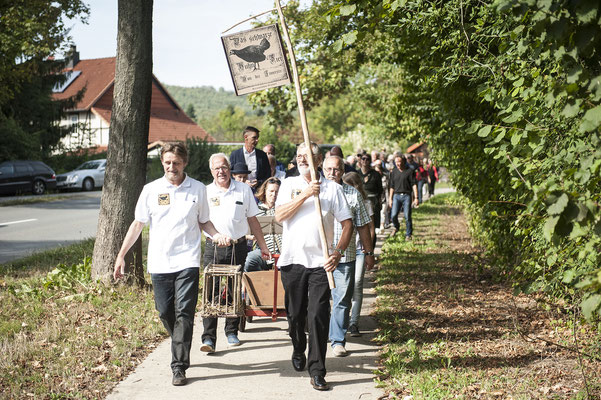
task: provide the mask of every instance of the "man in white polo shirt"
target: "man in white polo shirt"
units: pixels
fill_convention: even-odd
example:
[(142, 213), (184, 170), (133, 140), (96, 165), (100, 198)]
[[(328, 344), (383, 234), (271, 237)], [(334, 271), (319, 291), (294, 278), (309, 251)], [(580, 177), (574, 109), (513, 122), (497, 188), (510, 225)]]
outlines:
[(172, 384), (178, 386), (186, 384), (185, 370), (190, 366), (190, 354), (195, 310), (198, 298), (201, 233), (201, 228), (221, 245), (226, 245), (231, 240), (227, 236), (219, 234), (209, 219), (206, 191), (205, 185), (183, 173), (188, 160), (187, 148), (181, 143), (167, 143), (161, 149), (161, 160), (165, 176), (145, 185), (139, 198), (135, 210), (135, 217), (125, 237), (115, 263), (114, 276), (116, 280), (123, 276), (125, 264), (124, 257), (139, 236), (146, 224), (150, 224), (147, 265), (147, 269), (151, 276), (155, 299), (155, 305), (161, 320), (171, 337), (171, 347), (172, 357), (171, 366), (173, 374)]
[[(212, 263), (223, 264), (244, 265), (248, 251), (246, 240), (246, 235), (249, 230), (255, 237), (264, 257), (269, 259), (269, 251), (266, 245), (260, 225), (256, 217), (259, 212), (251, 187), (244, 183), (231, 179), (230, 166), (227, 156), (222, 153), (216, 153), (210, 157), (209, 164), (214, 181), (207, 186), (207, 195), (209, 207), (210, 218), (217, 230), (232, 239), (233, 244), (223, 248), (216, 248), (211, 237), (207, 239), (205, 248), (204, 261), (205, 266)], [(215, 351), (217, 323), (217, 317), (205, 317), (203, 321), (204, 331), (202, 337), (201, 351), (211, 353)], [(226, 318), (225, 332), (229, 346), (239, 346), (240, 342), (237, 336), (238, 330), (239, 318)]]
[[(283, 180), (276, 202), (276, 219), (283, 223), (282, 251), (278, 262), (285, 291), (285, 304), (289, 325), (289, 334), (293, 343), (292, 363), (295, 370), (302, 371), (307, 366), (313, 388), (317, 390), (328, 390), (329, 386), (325, 380), (326, 371), (325, 363), (330, 315), (330, 291), (326, 272), (335, 270), (346, 248), (350, 242), (353, 231), (352, 216), (340, 185), (323, 178), (318, 181), (311, 181), (310, 167), (307, 157), (309, 151), (313, 152), (316, 169), (322, 161), (318, 146), (312, 143), (310, 149), (303, 143), (298, 146), (296, 160), (300, 175)], [(331, 245), (334, 234), (334, 220), (338, 221), (342, 227), (340, 239), (328, 258), (324, 260), (313, 196), (319, 194), (327, 241)], [(305, 333), (305, 320), (309, 325), (309, 344), (308, 359), (305, 355), (307, 340)]]

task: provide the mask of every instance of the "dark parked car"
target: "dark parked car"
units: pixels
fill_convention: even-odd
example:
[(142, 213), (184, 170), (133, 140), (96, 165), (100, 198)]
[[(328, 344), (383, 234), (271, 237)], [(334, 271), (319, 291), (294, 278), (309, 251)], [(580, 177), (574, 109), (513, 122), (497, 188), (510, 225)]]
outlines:
[(0, 194), (11, 194), (25, 192), (31, 192), (37, 195), (41, 195), (47, 190), (51, 190), (56, 188), (56, 176), (53, 170), (41, 161), (7, 161), (0, 164)]

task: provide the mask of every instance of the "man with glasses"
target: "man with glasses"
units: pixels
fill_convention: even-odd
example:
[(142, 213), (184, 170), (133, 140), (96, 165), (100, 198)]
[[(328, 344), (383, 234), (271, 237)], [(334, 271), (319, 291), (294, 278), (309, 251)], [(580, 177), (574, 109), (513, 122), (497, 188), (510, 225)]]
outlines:
[[(312, 143), (310, 147), (303, 143), (297, 147), (297, 164), (300, 175), (285, 179), (282, 183), (276, 202), (276, 220), (283, 223), (282, 252), (279, 259), (282, 281), (285, 291), (285, 304), (289, 325), (289, 334), (293, 343), (292, 363), (295, 371), (302, 371), (307, 366), (313, 388), (317, 390), (328, 390), (329, 386), (325, 380), (326, 371), (325, 363), (330, 315), (330, 291), (326, 271), (334, 271), (351, 240), (353, 231), (350, 211), (340, 185), (322, 178), (318, 181), (312, 181), (308, 158), (312, 151), (316, 168), (322, 160), (318, 145)], [(340, 238), (329, 257), (324, 257), (313, 196), (318, 195), (320, 200), (327, 243), (333, 243), (334, 220), (338, 221), (342, 227)], [(308, 359), (305, 355), (307, 340), (305, 329), (306, 320), (309, 325), (309, 344)]]
[[(349, 320), (351, 304), (354, 288), (356, 249), (356, 240), (351, 240), (333, 274), (336, 288), (332, 290), (332, 310), (329, 328), (329, 337), (334, 356), (343, 357), (347, 355), (345, 336), (349, 327)], [(353, 226), (356, 227), (364, 249), (365, 261), (368, 270), (372, 269), (374, 265), (373, 243), (371, 238), (370, 229), (371, 219), (368, 214), (362, 197), (358, 190), (342, 181), (342, 177), (344, 173), (344, 160), (337, 156), (329, 156), (324, 163), (324, 170), (326, 178), (342, 186), (344, 195), (351, 211)], [(335, 233), (333, 245), (336, 246), (342, 234), (342, 225), (335, 221)]]
[[(232, 239), (232, 244), (224, 248), (216, 247), (212, 237), (207, 238), (205, 248), (204, 263), (205, 267), (210, 263), (223, 264), (244, 265), (247, 255), (246, 233), (250, 230), (256, 239), (263, 256), (268, 259), (270, 255), (259, 223), (256, 217), (259, 211), (251, 189), (248, 185), (231, 179), (230, 166), (226, 155), (222, 153), (217, 153), (210, 156), (209, 165), (214, 181), (207, 186), (207, 194), (210, 219), (217, 228)], [(204, 331), (202, 337), (202, 345), (200, 350), (207, 353), (214, 353), (216, 343), (217, 317), (205, 317), (203, 321)], [(238, 331), (239, 317), (226, 318), (225, 332), (229, 346), (239, 346)]]

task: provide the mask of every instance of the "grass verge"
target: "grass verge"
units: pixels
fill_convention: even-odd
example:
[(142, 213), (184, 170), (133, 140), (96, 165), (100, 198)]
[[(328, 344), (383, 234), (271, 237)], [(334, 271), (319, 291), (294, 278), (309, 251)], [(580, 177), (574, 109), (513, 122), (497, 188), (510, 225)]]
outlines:
[(90, 258), (94, 243), (91, 239), (78, 244), (40, 253), (22, 260), (0, 266), (0, 342), (0, 393), (2, 398), (104, 398), (114, 385), (135, 368), (166, 334), (154, 309), (153, 295), (151, 289), (125, 286), (108, 287), (96, 284), (90, 280)]
[(536, 295), (514, 295), (510, 286), (498, 280), (493, 269), (488, 266), (481, 250), (472, 246), (458, 196), (452, 193), (437, 196), (413, 211), (414, 235), (413, 241), (407, 241), (400, 235), (388, 239), (384, 245), (377, 278), (378, 299), (374, 315), (379, 322), (380, 330), (377, 338), (383, 346), (382, 363), (377, 380), (390, 398), (433, 399), (580, 399), (601, 397), (600, 333), (560, 307), (549, 307), (549, 300)]

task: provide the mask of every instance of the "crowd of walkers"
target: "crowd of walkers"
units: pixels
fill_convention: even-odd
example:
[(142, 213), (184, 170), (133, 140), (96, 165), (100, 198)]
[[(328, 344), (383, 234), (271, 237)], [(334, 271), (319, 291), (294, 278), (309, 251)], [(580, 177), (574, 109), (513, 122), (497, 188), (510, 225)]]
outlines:
[[(166, 175), (144, 186), (135, 209), (135, 219), (131, 224), (115, 262), (114, 276), (117, 280), (125, 274), (125, 256), (146, 225), (150, 225), (147, 267), (152, 279), (157, 311), (172, 340), (172, 385), (179, 386), (187, 383), (186, 371), (190, 366), (190, 353), (195, 310), (198, 298), (200, 264), (233, 262), (244, 266), (246, 272), (273, 268), (272, 255), (279, 254), (278, 264), (285, 293), (285, 307), (293, 349), (291, 360), (295, 371), (308, 370), (313, 388), (317, 390), (328, 390), (325, 362), (328, 340), (334, 357), (347, 356), (345, 335), (360, 336), (359, 318), (363, 295), (363, 282), (365, 271), (373, 268), (376, 231), (394, 225), (393, 235), (400, 229), (398, 217), (402, 210), (406, 223), (405, 238), (412, 237), (411, 209), (421, 203), (425, 186), (432, 197), (439, 172), (430, 161), (417, 159), (410, 155), (360, 152), (345, 159), (340, 147), (333, 147), (325, 156), (316, 144), (301, 143), (287, 169), (275, 157), (275, 145), (269, 144), (258, 150), (259, 130), (248, 126), (243, 130), (244, 146), (228, 155), (220, 153), (211, 155), (208, 165), (214, 180), (207, 186), (184, 173), (188, 160), (187, 148), (181, 143), (166, 144), (161, 150), (161, 161)], [(217, 318), (204, 317), (201, 352), (213, 354), (217, 347)], [(225, 335), (228, 346), (240, 346), (243, 342), (238, 337), (238, 318), (226, 318)], [(264, 234), (256, 216), (271, 216), (282, 225), (282, 234)], [(324, 233), (315, 222), (314, 195), (320, 198)], [(201, 231), (207, 236), (204, 255), (201, 259)], [(327, 273), (332, 273), (336, 288), (329, 288)], [(329, 245), (325, 253), (321, 238), (325, 236)]]

